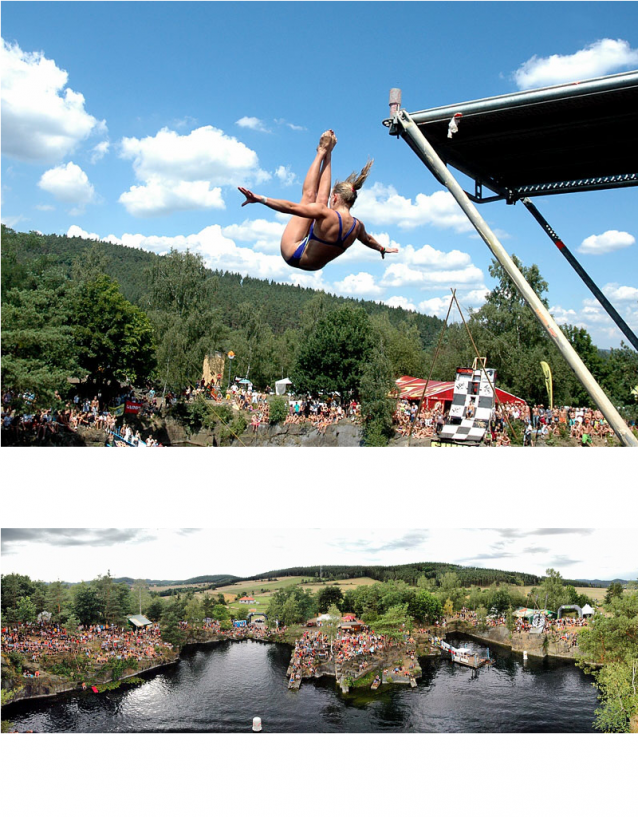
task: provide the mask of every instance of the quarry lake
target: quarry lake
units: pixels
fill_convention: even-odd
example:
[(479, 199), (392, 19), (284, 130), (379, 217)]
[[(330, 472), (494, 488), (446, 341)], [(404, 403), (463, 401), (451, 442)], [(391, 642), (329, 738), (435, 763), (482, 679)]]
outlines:
[[(96, 733), (157, 732), (250, 732), (255, 715), (262, 719), (264, 732), (345, 732), (354, 733), (441, 732), (591, 732), (598, 697), (590, 678), (570, 662), (557, 659), (523, 658), (506, 649), (490, 649), (496, 663), (477, 672), (439, 658), (420, 658), (423, 674), (414, 690), (406, 686), (384, 686), (378, 691), (353, 691), (343, 696), (331, 678), (303, 682), (300, 691), (288, 690), (286, 673), (292, 649), (284, 645), (244, 641), (186, 647), (179, 663), (153, 672), (142, 685), (101, 693), (69, 693), (54, 699), (18, 702), (2, 713), (19, 731)], [(465, 637), (450, 640), (456, 647), (470, 643)]]

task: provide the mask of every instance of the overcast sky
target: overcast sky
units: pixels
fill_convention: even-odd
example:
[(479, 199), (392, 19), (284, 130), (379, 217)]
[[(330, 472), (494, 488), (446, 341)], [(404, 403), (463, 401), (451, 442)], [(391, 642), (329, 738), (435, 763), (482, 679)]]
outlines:
[(2, 574), (17, 572), (46, 582), (58, 579), (74, 582), (91, 579), (108, 571), (115, 577), (182, 580), (205, 574), (228, 573), (242, 577), (282, 568), (328, 564), (390, 565), (426, 561), (434, 561), (528, 572), (543, 576), (547, 568), (557, 568), (566, 579), (635, 579), (638, 575), (635, 529), (548, 528), (438, 529), (280, 529), (244, 530), (183, 528), (175, 529), (4, 528), (2, 532)]

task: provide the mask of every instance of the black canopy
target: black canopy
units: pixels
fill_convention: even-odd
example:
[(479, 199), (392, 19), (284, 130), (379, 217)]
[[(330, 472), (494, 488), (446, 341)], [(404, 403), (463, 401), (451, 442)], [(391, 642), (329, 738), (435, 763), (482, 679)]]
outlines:
[[(444, 162), (476, 180), (476, 201), (484, 201), (481, 186), (489, 187), (500, 197), (513, 201), (524, 197), (576, 191), (638, 185), (638, 70), (596, 79), (494, 97), (416, 112), (409, 114)], [(458, 132), (448, 139), (448, 124), (457, 112), (464, 115), (458, 119)]]

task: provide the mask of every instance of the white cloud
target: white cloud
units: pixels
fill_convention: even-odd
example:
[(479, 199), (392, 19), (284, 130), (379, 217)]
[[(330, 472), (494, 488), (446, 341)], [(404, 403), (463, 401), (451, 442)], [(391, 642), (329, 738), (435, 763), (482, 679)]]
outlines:
[(483, 284), (483, 272), (472, 264), (464, 268), (430, 271), (419, 269), (404, 263), (395, 263), (390, 265), (384, 274), (382, 281), (382, 285), (391, 287), (410, 286), (416, 286), (422, 289), (438, 288), (445, 285), (454, 285), (458, 287), (466, 287), (471, 284)]
[(283, 125), (288, 127), (294, 131), (306, 131), (308, 128), (287, 122), (285, 119), (275, 119), (275, 124), (279, 125)]
[(238, 242), (249, 243), (254, 250), (270, 253), (279, 253), (281, 238), (285, 224), (259, 219), (245, 221), (241, 224), (230, 225), (222, 228), (222, 234), (226, 237)]
[(297, 177), (295, 173), (291, 171), (289, 166), (284, 166), (282, 165), (277, 168), (274, 174), (276, 178), (278, 178), (284, 187), (288, 187), (293, 185), (297, 181)]
[(361, 272), (357, 274), (351, 274), (345, 277), (342, 281), (334, 283), (334, 289), (341, 295), (363, 296), (368, 295), (380, 295), (383, 290), (376, 284), (372, 274), (365, 272)]
[(298, 271), (291, 273), (289, 277), (291, 284), (314, 289), (324, 291), (329, 293), (333, 291), (331, 286), (323, 280), (323, 270), (313, 272)]
[(203, 181), (195, 181), (191, 182), (183, 181), (151, 180), (146, 185), (132, 186), (129, 191), (121, 194), (118, 201), (123, 204), (131, 215), (139, 217), (149, 217), (166, 215), (177, 211), (199, 209), (226, 209), (221, 193), (221, 187), (211, 188), (209, 182)]
[[(226, 236), (220, 225), (211, 225), (198, 233), (189, 235), (163, 236), (125, 233), (120, 237), (109, 235), (100, 239), (96, 234), (89, 234), (85, 236), (116, 244), (142, 249), (164, 255), (174, 249), (183, 252), (187, 250), (201, 255), (206, 266), (212, 269), (219, 269), (267, 279), (289, 280), (296, 283), (289, 274), (293, 269), (288, 267), (278, 253), (274, 255), (248, 248), (237, 246), (234, 240)], [(66, 235), (82, 235), (82, 228), (74, 224)], [(322, 271), (315, 275), (315, 280), (320, 280)], [(304, 282), (305, 287), (313, 284)]]
[(487, 297), (491, 290), (486, 287), (482, 287), (462, 294), (463, 295), (457, 296), (462, 305), (474, 308), (479, 308), (483, 306)]
[(267, 127), (263, 121), (255, 117), (244, 116), (234, 123), (240, 127), (260, 132), (267, 133), (272, 132)]
[(8, 44), (2, 39), (2, 150), (4, 154), (26, 161), (47, 162), (59, 161), (71, 152), (95, 130), (102, 129), (105, 125), (86, 112), (84, 95), (65, 87), (68, 79), (68, 73), (55, 65), (54, 61), (37, 52), (29, 53), (23, 52), (17, 44)]
[(110, 143), (108, 139), (103, 141), (102, 141), (92, 148), (91, 153), (90, 162), (94, 164), (103, 158), (109, 151), (110, 147)]
[(398, 307), (402, 308), (408, 311), (417, 311), (416, 306), (407, 298), (403, 296), (392, 296), (392, 297), (382, 302), (383, 303), (388, 306), (397, 308)]
[(552, 306), (549, 310), (557, 324), (562, 325), (568, 324), (573, 325), (577, 325), (578, 321), (578, 317), (576, 311), (572, 309), (566, 309), (560, 306)]
[(376, 182), (372, 187), (361, 191), (357, 200), (356, 215), (365, 222), (369, 220), (374, 223), (393, 224), (403, 229), (410, 229), (427, 225), (445, 228), (452, 228), (459, 232), (470, 231), (473, 227), (450, 193), (443, 191), (437, 191), (429, 196), (421, 193), (417, 194), (415, 201), (400, 195), (393, 186), (387, 186)]
[(600, 235), (592, 235), (583, 240), (577, 251), (583, 254), (601, 255), (625, 248), (635, 244), (635, 237), (625, 231), (610, 230)]
[(55, 209), (56, 208), (52, 205), (46, 204), (38, 204), (40, 205), (35, 205), (35, 209), (45, 212), (48, 211), (54, 211)]
[(624, 285), (619, 285), (615, 283), (611, 283), (604, 286), (603, 289), (604, 294), (611, 300), (624, 302), (625, 301), (636, 303), (638, 303), (638, 288)]
[(419, 311), (425, 314), (441, 318), (445, 318), (448, 310), (451, 299), (451, 294), (450, 296), (436, 297), (422, 301), (418, 306)]
[(221, 190), (222, 186), (235, 186), (253, 181), (259, 182), (269, 179), (271, 175), (260, 169), (257, 154), (235, 138), (227, 136), (220, 130), (210, 125), (193, 130), (189, 135), (180, 135), (166, 128), (162, 129), (153, 137), (122, 139), (120, 156), (132, 160), (136, 177), (143, 185), (134, 186), (120, 196), (120, 201), (132, 215), (141, 216), (168, 214), (174, 210), (224, 208)]
[(6, 216), (2, 215), (2, 223), (8, 227), (12, 229), (16, 227), (19, 223), (28, 220), (25, 216), (21, 215), (15, 216)]
[(57, 200), (67, 203), (84, 206), (96, 200), (95, 191), (86, 174), (80, 167), (72, 162), (65, 165), (60, 165), (45, 172), (37, 184), (40, 188), (52, 194)]
[(638, 66), (638, 50), (632, 49), (627, 41), (603, 38), (573, 54), (544, 57), (534, 56), (523, 64), (513, 75), (518, 87), (522, 90), (576, 81), (611, 74)]
[[(77, 225), (72, 225), (67, 232), (67, 237), (71, 238), (78, 237), (85, 239), (96, 240), (100, 240), (99, 234), (93, 233), (89, 233), (85, 231)], [(110, 242), (113, 243), (122, 243), (120, 242)]]

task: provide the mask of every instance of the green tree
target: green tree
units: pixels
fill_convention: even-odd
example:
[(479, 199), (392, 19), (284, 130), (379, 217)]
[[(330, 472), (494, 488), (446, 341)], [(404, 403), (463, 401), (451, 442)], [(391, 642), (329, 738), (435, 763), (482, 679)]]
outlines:
[(47, 590), (46, 601), (47, 608), (52, 614), (52, 620), (57, 623), (61, 622), (63, 611), (70, 602), (70, 593), (68, 585), (58, 580), (50, 583)]
[(440, 600), (431, 593), (423, 589), (418, 589), (413, 595), (408, 604), (408, 611), (413, 618), (421, 622), (428, 623), (432, 623), (440, 618), (442, 614), (442, 606)]
[(341, 588), (337, 585), (329, 585), (322, 588), (317, 594), (317, 606), (320, 613), (326, 612), (333, 605), (338, 608), (343, 601), (343, 594)]
[(154, 597), (146, 609), (146, 615), (151, 621), (156, 622), (160, 620), (162, 616), (163, 612), (164, 605), (161, 598), (158, 597)]
[(288, 403), (286, 398), (282, 396), (278, 396), (270, 399), (269, 404), (269, 422), (271, 425), (275, 425), (283, 423), (288, 415), (289, 411)]
[(177, 649), (185, 643), (186, 637), (184, 631), (179, 628), (179, 618), (174, 612), (166, 611), (160, 623), (161, 631), (163, 639)]
[(622, 597), (623, 593), (623, 585), (619, 582), (613, 582), (608, 586), (604, 601), (606, 605), (612, 604), (615, 599)]
[(364, 423), (364, 438), (366, 446), (386, 446), (394, 435), (393, 416), (395, 401), (387, 397), (394, 386), (394, 381), (391, 364), (380, 346), (371, 351), (368, 360), (363, 364), (360, 385), (361, 413)]
[(285, 602), (283, 606), (282, 621), (287, 626), (303, 621), (303, 614), (300, 606), (292, 594)]
[(174, 250), (166, 256), (158, 257), (147, 271), (147, 280), (149, 287), (148, 307), (157, 345), (157, 374), (169, 389), (179, 390), (196, 382), (201, 376), (204, 357), (212, 349), (221, 348), (220, 321), (213, 304), (216, 280), (205, 267), (201, 256), (189, 252), (183, 253)]
[(84, 263), (78, 264), (75, 271), (76, 279), (73, 292), (74, 304), (73, 316), (74, 336), (80, 366), (88, 372), (89, 380), (103, 388), (125, 379), (134, 384), (147, 379), (153, 371), (155, 363), (152, 327), (145, 313), (125, 299), (121, 293), (118, 284), (102, 271), (104, 265), (100, 256), (91, 255)]
[(19, 393), (29, 392), (36, 395), (35, 406), (47, 407), (58, 402), (54, 395), (57, 390), (64, 396), (68, 389), (68, 377), (83, 377), (87, 371), (79, 364), (73, 329), (73, 302), (72, 287), (67, 277), (59, 270), (47, 268), (43, 270), (27, 272), (22, 288), (9, 290), (4, 296), (2, 308), (2, 384), (4, 389), (11, 389)]
[(193, 596), (187, 604), (185, 612), (187, 621), (194, 631), (200, 630), (202, 626), (204, 615), (204, 611), (203, 606), (200, 600), (194, 596)]
[(363, 309), (344, 306), (330, 312), (318, 322), (313, 332), (302, 344), (291, 378), (298, 392), (314, 394), (338, 392), (344, 398), (351, 395), (358, 399), (363, 368), (375, 345), (375, 340), (370, 320)]
[[(94, 582), (100, 605), (100, 611), (102, 615), (102, 620), (106, 623), (122, 624), (127, 613), (133, 612), (122, 606), (122, 596), (111, 576), (109, 570), (105, 576), (100, 575)], [(128, 588), (125, 589), (128, 594)]]
[(595, 614), (589, 626), (581, 631), (578, 638), (578, 646), (581, 657), (579, 664), (595, 677), (595, 682), (601, 694), (601, 705), (596, 712), (595, 726), (603, 731), (618, 732), (629, 731), (631, 719), (638, 714), (638, 593), (630, 592), (614, 598), (610, 604), (609, 615)]
[(36, 607), (31, 598), (24, 596), (19, 601), (16, 608), (16, 620), (23, 624), (34, 623), (36, 619)]
[(99, 614), (102, 612), (102, 602), (95, 587), (82, 582), (73, 589), (73, 600), (72, 604), (73, 612), (81, 624), (86, 625), (97, 623)]
[(390, 608), (381, 616), (374, 621), (374, 631), (379, 634), (384, 635), (388, 638), (397, 641), (401, 641), (411, 628), (412, 620), (408, 610), (408, 604), (394, 606)]

